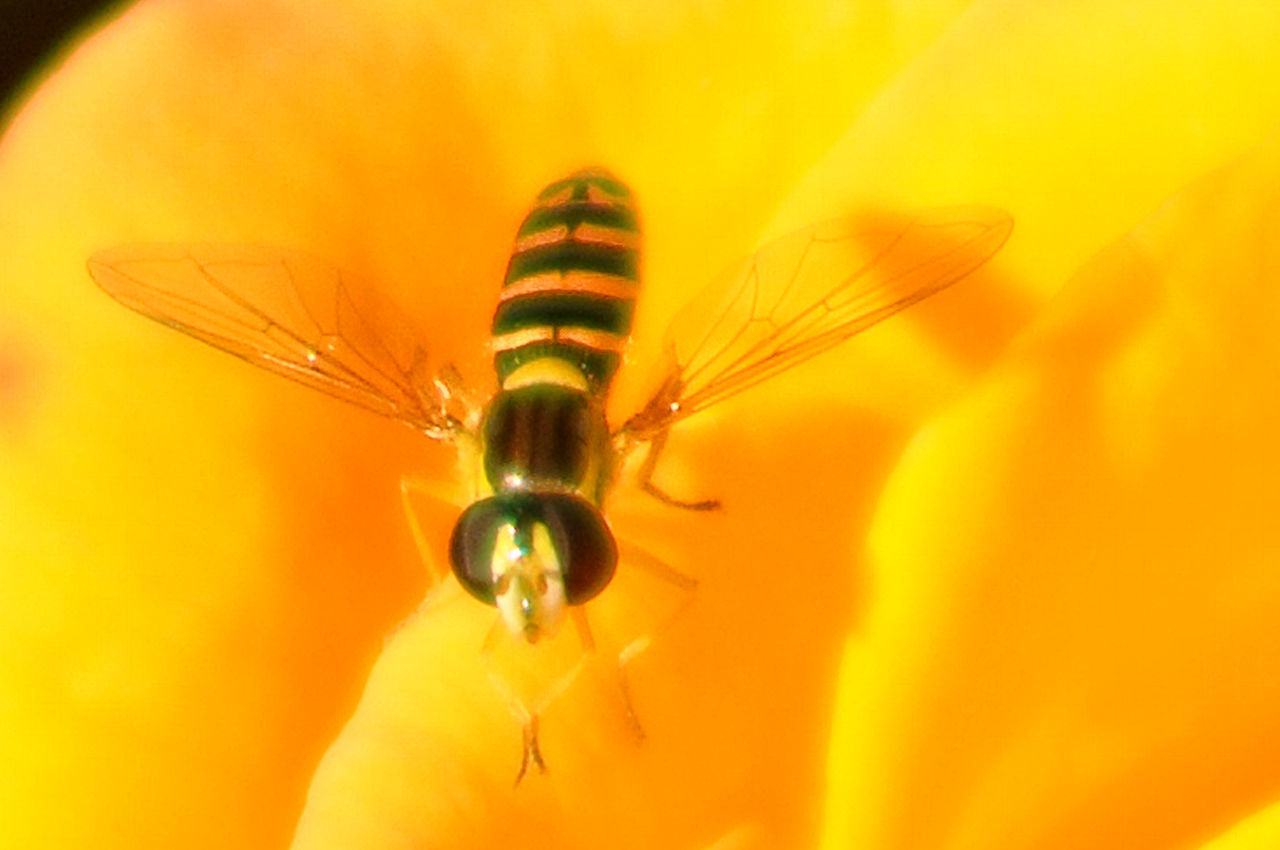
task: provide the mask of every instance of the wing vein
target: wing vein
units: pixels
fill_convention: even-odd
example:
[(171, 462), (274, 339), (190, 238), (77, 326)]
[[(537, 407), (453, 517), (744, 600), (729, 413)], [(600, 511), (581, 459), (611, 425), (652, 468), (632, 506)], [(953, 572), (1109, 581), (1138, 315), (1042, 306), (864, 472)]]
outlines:
[(648, 403), (620, 428), (633, 442), (651, 439), (675, 422), (811, 358), (945, 288), (979, 267), (998, 251), (1012, 230), (1012, 220), (1000, 210), (973, 207), (928, 211), (912, 217), (847, 218), (820, 223), (769, 243), (728, 277), (698, 295), (678, 313), (666, 337), (671, 360)]
[(357, 285), (341, 271), (297, 252), (282, 249), (232, 245), (132, 245), (100, 251), (89, 262), (90, 275), (109, 295), (136, 311), (263, 368), (369, 410), (404, 422), (438, 439), (450, 439), (462, 425), (450, 412), (440, 384), (419, 380), (427, 371), (426, 349), (410, 323), (390, 301), (372, 289)]

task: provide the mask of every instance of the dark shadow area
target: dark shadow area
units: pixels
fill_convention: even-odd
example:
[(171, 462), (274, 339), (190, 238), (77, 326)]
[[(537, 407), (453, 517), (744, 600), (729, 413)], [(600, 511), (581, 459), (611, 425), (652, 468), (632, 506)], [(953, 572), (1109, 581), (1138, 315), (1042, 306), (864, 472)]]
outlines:
[(0, 113), (6, 113), (13, 108), (15, 98), (48, 61), (55, 57), (59, 49), (84, 26), (109, 9), (119, 5), (111, 0), (0, 0)]

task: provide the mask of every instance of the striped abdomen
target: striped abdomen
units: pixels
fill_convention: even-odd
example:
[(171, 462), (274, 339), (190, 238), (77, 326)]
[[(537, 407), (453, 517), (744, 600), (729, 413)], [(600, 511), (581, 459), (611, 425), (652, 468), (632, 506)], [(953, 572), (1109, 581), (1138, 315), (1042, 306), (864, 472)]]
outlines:
[(520, 366), (548, 356), (567, 361), (583, 374), (593, 394), (604, 395), (617, 368), (630, 332), (638, 285), (640, 228), (637, 214), (628, 188), (603, 169), (588, 169), (546, 186), (520, 228), (492, 326), (495, 366), (501, 383)]

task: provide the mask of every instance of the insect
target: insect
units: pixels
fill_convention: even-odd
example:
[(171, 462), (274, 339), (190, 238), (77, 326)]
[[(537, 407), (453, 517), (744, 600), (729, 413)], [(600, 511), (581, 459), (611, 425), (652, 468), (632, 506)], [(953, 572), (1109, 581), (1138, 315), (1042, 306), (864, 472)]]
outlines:
[[(878, 226), (848, 218), (821, 223), (772, 242), (681, 310), (667, 333), (663, 377), (643, 408), (617, 426), (606, 421), (605, 402), (628, 340), (640, 281), (640, 224), (632, 193), (605, 169), (589, 168), (547, 185), (520, 226), (492, 321), (491, 347), (499, 388), (483, 405), (474, 402), (452, 365), (432, 370), (425, 345), (389, 301), (315, 259), (283, 249), (227, 245), (134, 245), (102, 250), (88, 261), (90, 275), (107, 293), (126, 306), (247, 361), (403, 423), (436, 440), (453, 442), (479, 468), (474, 498), (457, 519), (449, 545), (452, 574), (470, 595), (500, 611), (499, 621), (518, 639), (533, 643), (554, 634), (569, 615), (590, 642), (583, 606), (606, 589), (619, 563), (619, 547), (603, 512), (624, 461), (641, 447), (647, 451), (637, 471), (638, 485), (667, 505), (706, 511), (717, 503), (680, 501), (653, 484), (653, 474), (673, 424), (795, 366), (945, 288), (986, 262), (1006, 241), (1013, 224), (1004, 212), (983, 208), (945, 209)], [(532, 763), (545, 770), (537, 739), (538, 707), (506, 694), (525, 731), (518, 783)], [(693, 581), (671, 569), (663, 576), (691, 590)]]

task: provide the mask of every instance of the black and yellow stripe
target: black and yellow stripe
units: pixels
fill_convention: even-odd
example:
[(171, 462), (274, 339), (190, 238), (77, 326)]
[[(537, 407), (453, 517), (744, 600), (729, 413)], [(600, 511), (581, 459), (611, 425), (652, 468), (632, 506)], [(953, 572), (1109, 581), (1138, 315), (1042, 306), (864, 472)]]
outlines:
[(640, 226), (632, 197), (626, 186), (603, 169), (586, 169), (545, 187), (519, 230), (492, 327), (495, 366), (502, 384), (522, 366), (550, 357), (574, 365), (593, 394), (604, 394), (617, 369), (630, 332), (639, 281)]

